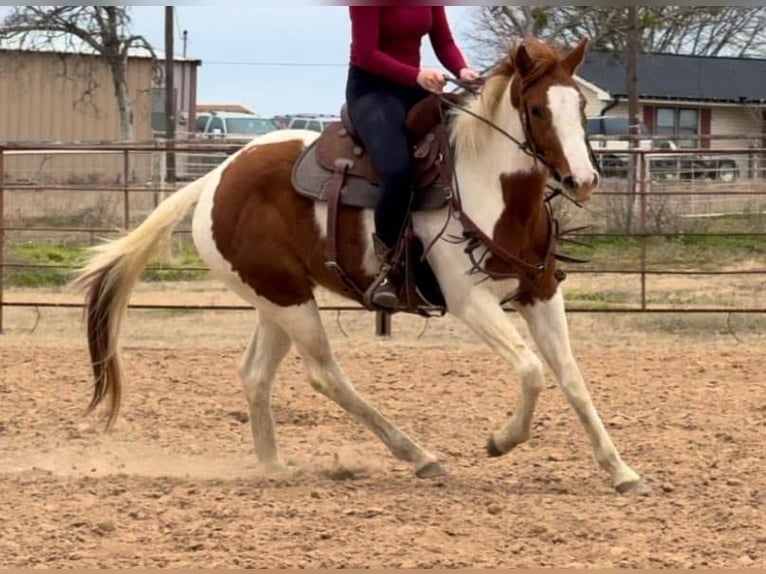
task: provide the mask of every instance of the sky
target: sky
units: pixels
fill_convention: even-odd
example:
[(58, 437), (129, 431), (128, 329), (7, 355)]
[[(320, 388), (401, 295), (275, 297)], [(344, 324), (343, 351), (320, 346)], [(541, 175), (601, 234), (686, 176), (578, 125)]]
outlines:
[[(187, 56), (202, 60), (198, 78), (198, 103), (240, 103), (265, 116), (287, 113), (315, 113), (336, 114), (343, 100), (350, 39), (350, 26), (347, 6), (254, 6), (242, 5), (176, 6), (176, 54), (182, 54), (181, 30), (188, 30)], [(133, 33), (144, 34), (156, 49), (164, 51), (164, 6), (132, 6)], [(471, 53), (463, 41), (465, 32), (469, 30), (473, 12), (478, 8), (467, 6), (447, 7), (448, 16), (457, 40), (468, 57)], [(423, 39), (423, 64), (437, 63), (428, 40)]]

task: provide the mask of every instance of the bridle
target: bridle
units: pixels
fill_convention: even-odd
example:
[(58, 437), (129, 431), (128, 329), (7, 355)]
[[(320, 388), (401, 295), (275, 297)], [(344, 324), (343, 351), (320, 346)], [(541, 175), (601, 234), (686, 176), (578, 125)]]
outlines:
[[(521, 121), (524, 131), (525, 141), (521, 141), (515, 137), (506, 130), (490, 120), (474, 112), (466, 107), (440, 95), (440, 100), (449, 107), (456, 109), (473, 117), (481, 121), (517, 145), (520, 150), (541, 163), (546, 166), (559, 182), (561, 178), (557, 171), (534, 142), (534, 138), (530, 137), (528, 111), (525, 105), (525, 113), (520, 115)], [(470, 83), (454, 78), (448, 78), (448, 81), (457, 85), (458, 87), (478, 95), (478, 90), (474, 87), (475, 83)]]
[[(468, 256), (472, 265), (470, 273), (480, 273), (493, 280), (526, 277), (533, 280), (538, 278), (546, 272), (551, 257), (564, 261), (577, 262), (581, 260), (555, 253), (556, 240), (561, 234), (558, 222), (553, 215), (550, 203), (554, 197), (561, 195), (581, 207), (580, 203), (564, 192), (561, 176), (545, 155), (535, 139), (530, 126), (531, 122), (529, 106), (520, 102), (520, 116), (525, 141), (521, 141), (494, 122), (474, 112), (465, 106), (440, 95), (440, 101), (448, 107), (467, 114), (484, 123), (517, 145), (520, 150), (543, 165), (559, 185), (555, 187), (546, 182), (546, 187), (552, 191), (544, 199), (547, 218), (548, 230), (544, 257), (540, 263), (530, 263), (509, 252), (481, 229), (463, 210), (458, 179), (454, 169), (454, 150), (450, 145), (448, 160), (452, 167), (454, 190), (450, 197), (450, 217), (459, 220), (463, 228), (462, 237), (451, 237), (454, 243), (465, 243), (465, 252)], [(506, 265), (513, 271), (506, 273), (487, 270), (484, 265), (490, 254)], [(478, 94), (477, 82), (465, 82), (459, 79), (447, 78), (450, 82), (471, 93)], [(520, 86), (522, 95), (532, 84), (549, 70), (545, 68), (525, 86)], [(442, 230), (424, 252), (424, 258), (438, 239), (442, 237), (449, 222), (449, 217)], [(600, 173), (594, 154), (586, 138), (586, 142), (593, 164)], [(477, 249), (484, 247), (484, 253), (477, 254)], [(447, 124), (446, 119), (442, 110), (442, 123)], [(515, 294), (511, 294), (503, 303), (513, 298)]]
[[(521, 151), (546, 167), (557, 186), (546, 183), (546, 187), (552, 192), (546, 197), (546, 202), (560, 195), (581, 208), (582, 204), (563, 190), (563, 179), (558, 171), (545, 155), (537, 142), (531, 129), (531, 113), (528, 105), (523, 99), (523, 95), (541, 78), (550, 71), (550, 67), (542, 67), (532, 76), (525, 79), (520, 87), (520, 95), (519, 102), (520, 112), (519, 116), (524, 134), (524, 142), (520, 141), (506, 130), (490, 120), (474, 112), (466, 107), (440, 95), (440, 100), (449, 107), (456, 109), (473, 117), (484, 123), (517, 145)], [(483, 82), (483, 77), (477, 82), (467, 82), (456, 78), (446, 77), (447, 81), (475, 95), (479, 94), (476, 86)], [(586, 135), (585, 142), (591, 162), (600, 177), (604, 175), (590, 143)], [(513, 92), (513, 86), (510, 87), (511, 99)], [(511, 82), (516, 81), (518, 76), (514, 76)]]

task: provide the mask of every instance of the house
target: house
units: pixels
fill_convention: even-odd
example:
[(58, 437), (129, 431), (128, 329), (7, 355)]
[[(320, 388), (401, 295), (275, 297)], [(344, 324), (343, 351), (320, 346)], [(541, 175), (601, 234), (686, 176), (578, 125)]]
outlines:
[[(92, 142), (115, 141), (121, 139), (119, 113), (110, 72), (102, 57), (65, 47), (29, 50), (17, 49), (5, 43), (0, 50), (0, 146), (4, 142)], [(133, 110), (134, 140), (145, 142), (164, 130), (165, 115), (164, 108), (164, 54), (157, 54), (158, 62), (145, 50), (132, 50), (128, 57), (127, 80)], [(76, 178), (97, 181), (115, 181), (122, 172), (122, 159), (104, 154), (59, 156), (49, 153), (37, 157), (21, 155), (7, 158), (5, 168), (8, 176), (15, 179), (39, 178), (61, 180)], [(199, 60), (178, 58), (175, 65), (178, 134), (187, 131), (194, 118)], [(134, 178), (142, 179), (149, 176), (143, 168)]]
[[(648, 53), (639, 55), (637, 64), (640, 117), (651, 133), (676, 136), (676, 141), (681, 145), (706, 148), (722, 148), (762, 146), (766, 141), (766, 59), (696, 56)], [(589, 53), (578, 71), (582, 90), (588, 101), (586, 110), (587, 116), (628, 114), (627, 69), (625, 55), (593, 50)], [(727, 135), (736, 136), (741, 139), (720, 137)], [(744, 141), (740, 136), (753, 136)]]

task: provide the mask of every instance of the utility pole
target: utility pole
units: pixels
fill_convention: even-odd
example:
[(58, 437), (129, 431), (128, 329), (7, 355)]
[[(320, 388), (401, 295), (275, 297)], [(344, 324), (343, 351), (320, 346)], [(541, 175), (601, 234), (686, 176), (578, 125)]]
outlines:
[[(187, 30), (183, 30), (182, 35), (182, 53), (183, 61), (181, 69), (181, 82), (179, 103), (180, 101), (181, 110), (185, 111), (188, 117), (187, 120), (187, 132), (190, 132), (195, 118), (194, 110), (190, 110), (187, 100), (187, 75), (186, 77), (187, 65), (186, 60), (187, 54), (188, 32)], [(180, 109), (176, 111), (180, 113)]]
[[(639, 132), (638, 87), (637, 83), (638, 77), (637, 67), (638, 53), (638, 45), (637, 6), (628, 6), (627, 11), (628, 20), (627, 25), (627, 87), (628, 98), (629, 148), (632, 150), (637, 148), (639, 143)], [(635, 195), (637, 186), (638, 165), (636, 153), (630, 153), (628, 183), (630, 192), (628, 196), (629, 202), (626, 212), (626, 232), (630, 233), (632, 229), (633, 211)]]
[[(628, 63), (627, 84), (627, 90), (629, 102), (629, 123), (631, 135), (638, 135), (639, 131), (638, 90), (637, 82), (638, 76), (637, 68), (638, 50), (638, 39), (637, 10), (636, 6), (628, 6), (627, 59)], [(638, 142), (635, 138), (632, 142)]]
[(175, 155), (172, 149), (175, 138), (176, 126), (176, 110), (174, 74), (175, 70), (174, 51), (174, 6), (165, 6), (165, 112), (166, 142), (168, 149), (166, 156), (166, 180), (168, 184), (175, 185), (176, 175)]

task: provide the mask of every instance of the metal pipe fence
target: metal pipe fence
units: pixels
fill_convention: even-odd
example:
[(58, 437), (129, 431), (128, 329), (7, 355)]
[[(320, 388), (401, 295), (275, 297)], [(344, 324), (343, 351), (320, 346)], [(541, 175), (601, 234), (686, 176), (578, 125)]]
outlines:
[[(82, 237), (108, 236), (129, 230), (137, 218), (142, 219), (166, 195), (175, 191), (176, 187), (164, 185), (162, 174), (155, 171), (169, 148), (163, 141), (124, 145), (106, 142), (102, 144), (6, 144), (0, 147), (0, 334), (3, 329), (3, 312), (6, 307), (77, 308), (81, 303), (58, 301), (42, 302), (16, 297), (10, 302), (6, 296), (6, 279), (8, 270), (74, 270), (74, 264), (17, 261), (9, 257), (11, 246), (21, 237), (27, 242), (43, 236), (74, 236), (74, 244), (85, 244)], [(622, 268), (608, 265), (566, 268), (568, 274), (578, 275), (639, 276), (638, 305), (568, 305), (568, 313), (766, 313), (766, 307), (759, 305), (723, 307), (719, 305), (694, 306), (658, 305), (649, 303), (648, 278), (660, 276), (712, 276), (725, 275), (744, 277), (766, 276), (766, 262), (753, 269), (709, 269), (657, 268), (649, 263), (649, 243), (656, 238), (737, 238), (763, 242), (766, 226), (763, 221), (757, 229), (722, 231), (673, 230), (664, 228), (658, 209), (667, 209), (661, 203), (681, 198), (685, 218), (692, 220), (718, 216), (720, 209), (751, 214), (766, 214), (766, 148), (742, 147), (721, 149), (677, 149), (672, 153), (676, 166), (703, 154), (708, 158), (748, 157), (749, 175), (727, 182), (699, 181), (693, 174), (656, 172), (657, 158), (668, 158), (667, 150), (628, 149), (616, 151), (594, 149), (599, 158), (617, 155), (627, 159), (624, 174), (606, 181), (588, 205), (600, 201), (607, 218), (591, 210), (597, 228), (610, 217), (609, 210), (614, 209), (623, 228), (619, 231), (604, 229), (578, 232), (575, 239), (627, 239), (639, 242), (636, 265)], [(33, 158), (72, 158), (79, 154), (110, 157), (100, 177), (90, 177), (95, 182), (67, 181), (55, 174), (44, 174)], [(16, 214), (9, 208), (16, 193), (69, 197), (49, 220)], [(96, 217), (78, 224), (76, 207), (85, 208), (78, 194), (97, 196), (119, 196), (119, 206), (110, 222)], [(176, 142), (171, 149), (174, 154), (197, 155), (219, 161), (238, 149), (241, 145)], [(169, 305), (149, 302), (130, 306), (137, 309), (241, 310), (251, 309), (245, 305)], [(378, 313), (375, 323), (378, 334), (390, 334), (391, 317)], [(14, 169), (10, 164), (17, 160), (33, 165), (34, 178)], [(356, 311), (364, 308), (354, 305), (329, 305), (320, 308), (326, 311)], [(178, 272), (205, 272), (207, 268), (197, 265), (172, 267)], [(136, 173), (137, 155), (148, 167), (146, 173)], [(173, 235), (190, 235), (189, 227), (180, 227)], [(142, 198), (150, 194), (153, 200), (148, 203)], [(150, 267), (150, 271), (167, 269)]]

